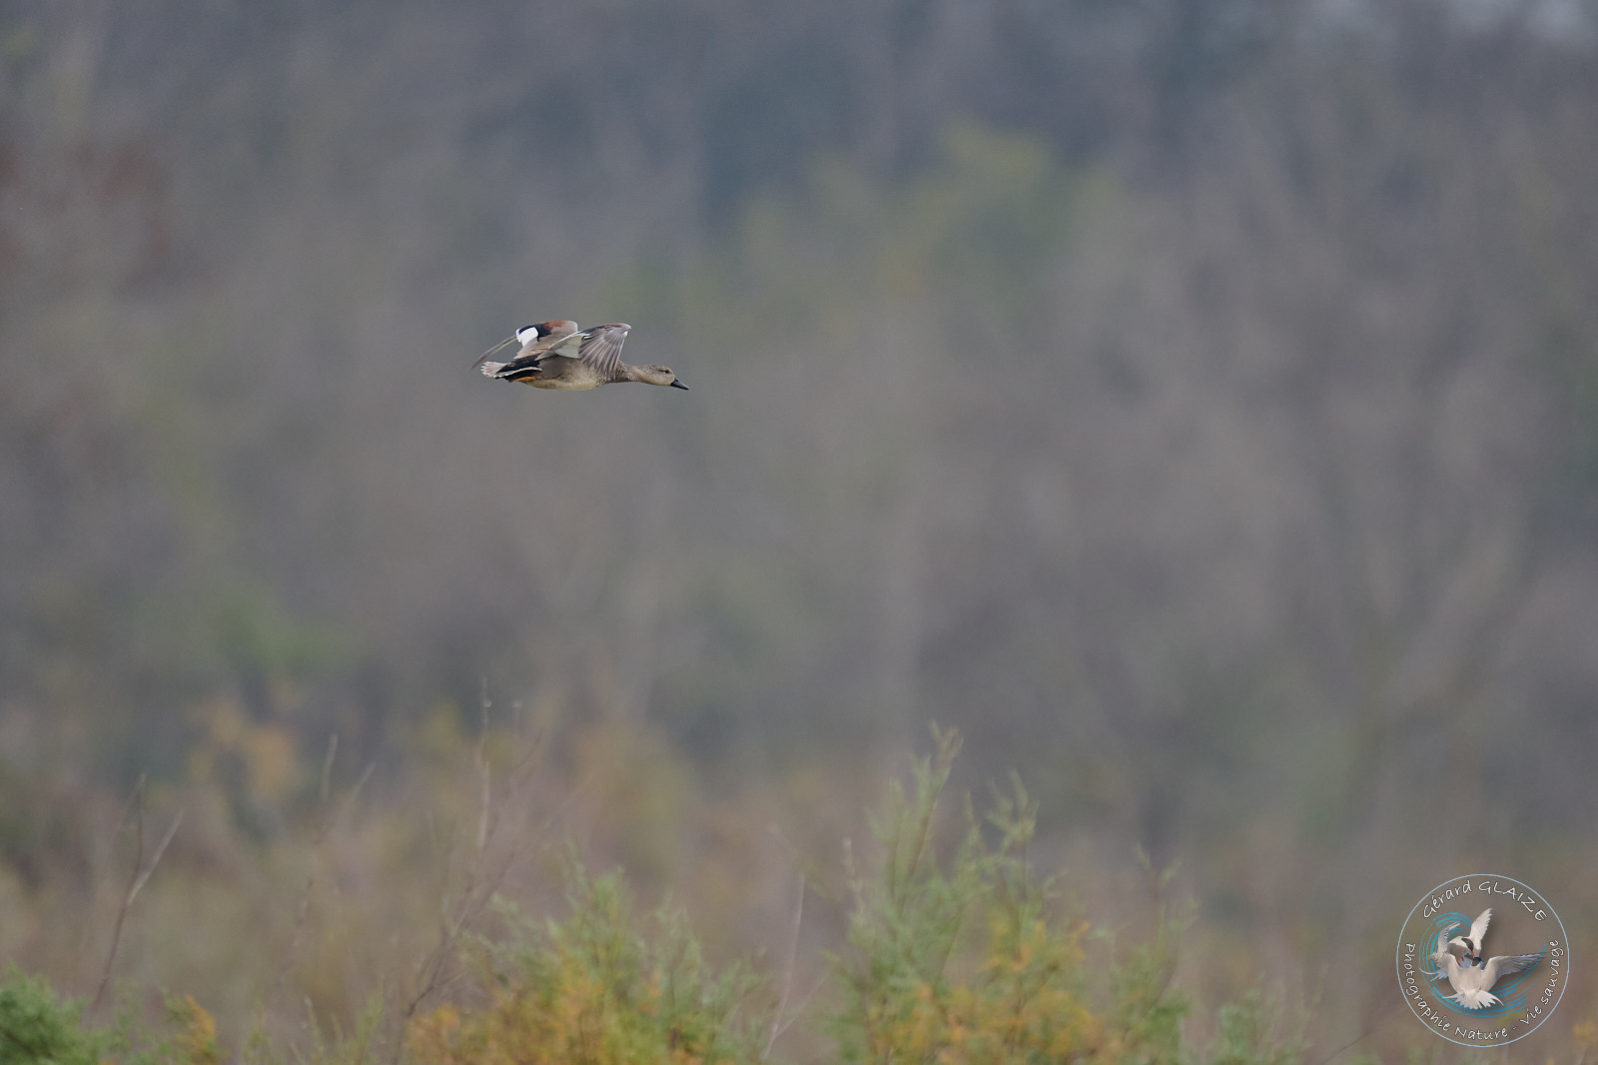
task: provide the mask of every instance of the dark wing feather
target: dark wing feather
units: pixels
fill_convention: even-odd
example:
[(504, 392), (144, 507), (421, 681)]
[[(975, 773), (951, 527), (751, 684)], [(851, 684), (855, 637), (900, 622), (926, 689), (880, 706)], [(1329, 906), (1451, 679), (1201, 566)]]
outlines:
[(515, 379), (528, 373), (537, 371), (542, 360), (548, 357), (547, 352), (541, 349), (530, 353), (524, 348), (523, 353), (501, 366), (491, 375), (497, 378), (508, 378)]
[(621, 363), (620, 354), (631, 326), (623, 323), (598, 326), (590, 330), (580, 346), (579, 358), (599, 373), (607, 377), (614, 376)]

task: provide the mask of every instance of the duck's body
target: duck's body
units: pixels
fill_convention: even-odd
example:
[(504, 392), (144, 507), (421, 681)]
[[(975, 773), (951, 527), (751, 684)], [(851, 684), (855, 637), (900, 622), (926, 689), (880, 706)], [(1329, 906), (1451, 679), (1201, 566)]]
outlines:
[[(622, 322), (581, 330), (574, 321), (556, 320), (523, 327), (513, 336), (480, 358), (477, 365), (481, 373), (497, 379), (522, 382), (538, 389), (586, 391), (610, 383), (632, 381), (687, 390), (668, 367), (653, 365), (633, 366), (620, 361), (621, 350), (631, 327)], [(504, 363), (489, 361), (488, 357), (516, 340), (524, 344), (516, 357)]]
[[(547, 355), (540, 358), (531, 372), (495, 374), (505, 379), (520, 381), (535, 388), (565, 390), (590, 390), (604, 384), (626, 381), (636, 381), (686, 389), (665, 367), (637, 367), (620, 362), (608, 373), (580, 357)], [(656, 379), (663, 374), (656, 371), (664, 372), (665, 380)]]

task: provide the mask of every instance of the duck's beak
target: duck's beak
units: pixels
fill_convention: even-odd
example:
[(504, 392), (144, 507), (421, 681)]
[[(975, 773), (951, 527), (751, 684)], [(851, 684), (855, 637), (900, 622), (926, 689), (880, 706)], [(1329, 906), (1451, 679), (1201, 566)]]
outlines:
[(670, 383), (670, 387), (685, 390), (690, 390), (688, 386), (684, 384), (679, 380), (674, 380)]

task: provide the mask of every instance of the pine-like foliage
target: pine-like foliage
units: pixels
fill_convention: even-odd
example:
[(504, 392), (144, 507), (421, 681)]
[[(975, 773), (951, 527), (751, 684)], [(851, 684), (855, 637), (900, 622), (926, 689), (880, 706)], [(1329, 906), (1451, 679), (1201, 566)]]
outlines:
[(1168, 961), (1162, 937), (1132, 964), (1112, 973), (1112, 1002), (1097, 1003), (1084, 943), (1090, 926), (1062, 905), (1055, 881), (1036, 876), (1027, 857), (1037, 811), (1017, 779), (1007, 793), (995, 790), (989, 812), (980, 820), (967, 801), (953, 845), (939, 846), (949, 834), (941, 800), (960, 742), (954, 733), (937, 733), (937, 754), (916, 764), (908, 793), (896, 783), (873, 829), (879, 855), (873, 873), (850, 869), (854, 902), (847, 953), (836, 960), (846, 995), (835, 1019), (841, 1060), (854, 1062), (922, 1061), (955, 1064), (1085, 1061), (1177, 1061), (1183, 1001), (1168, 986)]
[(591, 879), (574, 860), (568, 872), (570, 915), (562, 921), (532, 922), (506, 908), (511, 933), (501, 940), (478, 942), (478, 981), (488, 1000), (485, 1007), (468, 1011), (445, 1004), (411, 1023), (407, 1043), (414, 1062), (424, 1065), (638, 1065), (663, 1062), (710, 1065), (758, 1060), (757, 1011), (752, 1005), (756, 981), (739, 965), (717, 972), (706, 964), (681, 912), (665, 906), (651, 917), (654, 935), (645, 938), (635, 927), (629, 897), (619, 873)]

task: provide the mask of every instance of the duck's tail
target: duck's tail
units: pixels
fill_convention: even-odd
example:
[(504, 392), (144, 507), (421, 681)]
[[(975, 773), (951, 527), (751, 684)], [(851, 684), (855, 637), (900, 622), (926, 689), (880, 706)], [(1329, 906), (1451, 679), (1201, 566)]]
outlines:
[(537, 363), (524, 363), (520, 365), (512, 363), (485, 362), (480, 367), (480, 372), (492, 378), (514, 382), (527, 382), (537, 379), (543, 370)]

